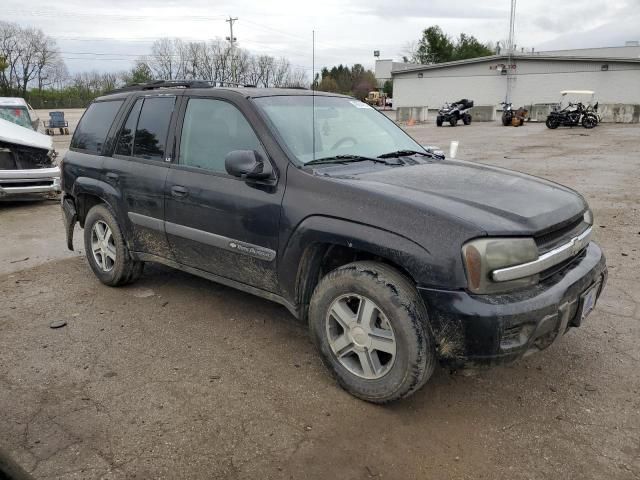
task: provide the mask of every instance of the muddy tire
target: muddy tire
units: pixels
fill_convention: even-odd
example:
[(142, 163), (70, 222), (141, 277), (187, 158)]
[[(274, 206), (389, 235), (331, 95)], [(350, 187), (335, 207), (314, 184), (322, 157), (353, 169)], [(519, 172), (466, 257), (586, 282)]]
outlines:
[(381, 404), (405, 398), (420, 388), (431, 376), (436, 364), (435, 344), (428, 323), (426, 310), (413, 283), (393, 268), (381, 263), (366, 261), (350, 263), (331, 272), (321, 279), (314, 292), (309, 306), (309, 324), (311, 335), (324, 363), (334, 376), (341, 387), (354, 396), (363, 400)]
[(143, 271), (144, 263), (133, 259), (129, 252), (120, 228), (111, 211), (105, 204), (93, 206), (87, 215), (84, 225), (84, 241), (87, 260), (97, 278), (107, 286), (120, 286), (132, 283), (139, 279)]

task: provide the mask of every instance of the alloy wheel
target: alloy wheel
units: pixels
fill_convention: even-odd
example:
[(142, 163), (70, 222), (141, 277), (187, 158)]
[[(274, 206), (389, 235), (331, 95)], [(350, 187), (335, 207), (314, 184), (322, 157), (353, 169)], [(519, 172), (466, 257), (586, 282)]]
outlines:
[(396, 353), (396, 340), (394, 331), (386, 316), (375, 302), (364, 296), (356, 294), (347, 294), (339, 297), (332, 303), (326, 317), (326, 332), (330, 348), (340, 364), (353, 374), (364, 379), (371, 380), (380, 378), (387, 374), (394, 364)]
[(93, 224), (91, 235), (91, 245), (93, 257), (97, 265), (105, 272), (109, 272), (114, 268), (116, 260), (116, 248), (114, 238), (110, 228), (103, 220), (98, 220)]

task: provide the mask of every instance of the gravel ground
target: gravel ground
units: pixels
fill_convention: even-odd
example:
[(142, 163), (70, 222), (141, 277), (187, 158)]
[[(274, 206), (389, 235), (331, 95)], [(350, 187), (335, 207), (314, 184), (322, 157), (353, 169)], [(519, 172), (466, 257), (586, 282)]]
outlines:
[[(520, 170), (569, 185), (584, 194), (596, 214), (596, 239), (607, 253), (610, 276), (604, 295), (584, 326), (570, 332), (550, 349), (507, 366), (467, 375), (439, 369), (429, 383), (410, 399), (383, 408), (356, 400), (338, 388), (324, 370), (302, 326), (276, 304), (163, 267), (150, 266), (138, 284), (117, 290), (100, 285), (79, 253), (66, 252), (59, 207), (51, 203), (0, 205), (0, 294), (3, 298), (0, 324), (0, 446), (37, 479), (123, 478), (398, 479), (452, 478), (469, 479), (640, 479), (640, 285), (640, 186), (639, 126), (606, 124), (590, 131), (581, 128), (552, 131), (533, 123), (517, 129), (477, 123), (467, 127), (407, 126), (407, 130), (423, 143), (446, 145), (452, 140), (460, 141), (459, 157)], [(48, 324), (64, 319), (68, 326), (53, 331)], [(63, 137), (56, 137), (57, 149), (65, 149)]]

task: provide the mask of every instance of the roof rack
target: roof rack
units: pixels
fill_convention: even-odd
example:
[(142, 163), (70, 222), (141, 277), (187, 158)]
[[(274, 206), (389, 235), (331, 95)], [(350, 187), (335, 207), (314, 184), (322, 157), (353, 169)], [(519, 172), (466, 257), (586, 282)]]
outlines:
[(131, 91), (138, 91), (151, 90), (165, 88), (204, 88), (225, 87), (229, 86), (236, 87), (255, 88), (255, 85), (243, 84), (234, 82), (201, 80), (158, 80), (144, 83), (133, 83), (109, 92), (110, 94)]

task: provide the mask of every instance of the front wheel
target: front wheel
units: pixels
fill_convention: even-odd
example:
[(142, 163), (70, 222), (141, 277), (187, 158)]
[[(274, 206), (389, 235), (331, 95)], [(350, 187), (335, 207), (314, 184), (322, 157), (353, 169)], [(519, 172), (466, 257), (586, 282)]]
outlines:
[(502, 122), (503, 126), (510, 126), (511, 124), (511, 116), (509, 115), (503, 114), (502, 117)]
[(129, 252), (120, 228), (112, 212), (106, 205), (101, 204), (93, 207), (86, 216), (84, 227), (84, 238), (86, 257), (96, 277), (103, 283), (110, 286), (119, 286), (132, 283), (140, 277), (145, 263), (133, 259)]
[(443, 125), (443, 120), (442, 116), (437, 116), (436, 120), (436, 124), (439, 128), (440, 127)]
[(449, 121), (450, 125), (453, 127), (457, 126), (458, 118), (454, 116)]
[(325, 364), (333, 374), (342, 388), (358, 398), (375, 403), (385, 403), (407, 397), (421, 387), (432, 375), (436, 362), (436, 357), (433, 337), (427, 323), (427, 314), (415, 287), (409, 280), (394, 269), (381, 263), (367, 261), (348, 264), (329, 273), (318, 283), (311, 300), (309, 310), (309, 323), (311, 334)]
[(546, 123), (546, 126), (550, 129), (554, 129), (558, 128), (559, 124), (559, 120), (557, 118), (553, 117), (548, 117), (545, 123)]

